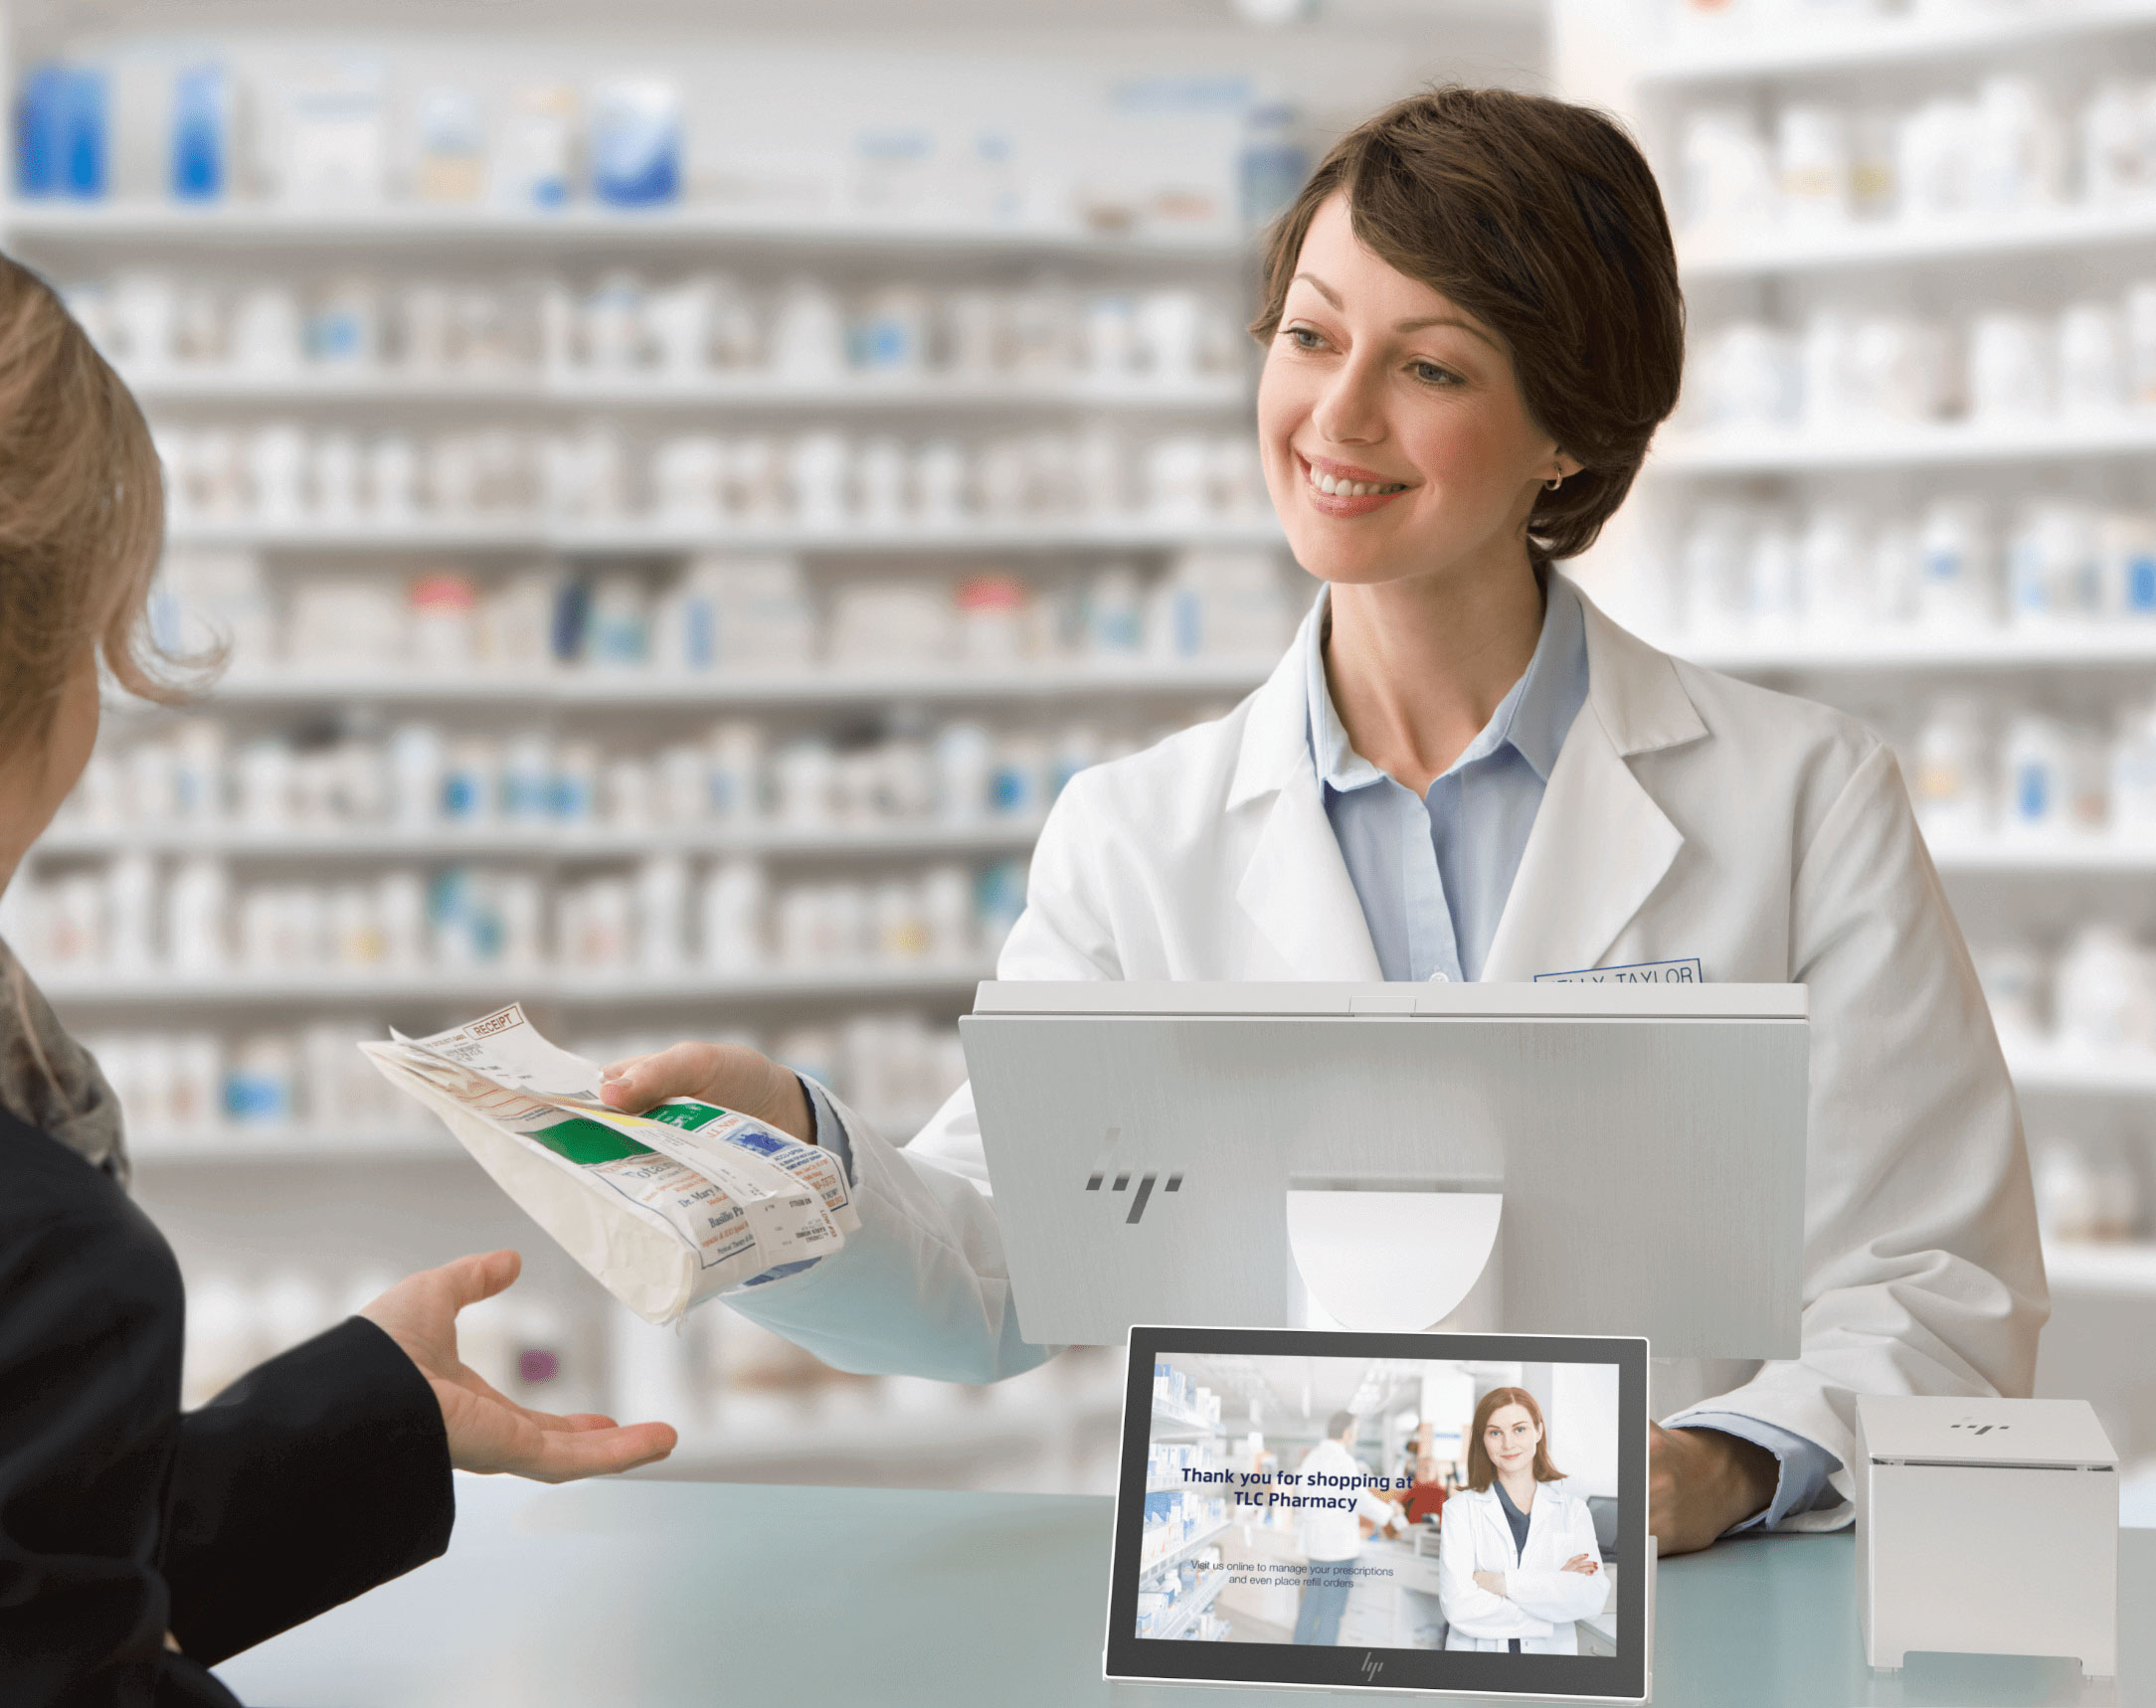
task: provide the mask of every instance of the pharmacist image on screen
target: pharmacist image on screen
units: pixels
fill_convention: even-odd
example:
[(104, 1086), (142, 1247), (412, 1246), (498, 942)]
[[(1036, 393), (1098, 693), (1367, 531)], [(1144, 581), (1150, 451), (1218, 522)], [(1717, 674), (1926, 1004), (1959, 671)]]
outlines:
[(1467, 1446), (1467, 1487), (1445, 1502), (1441, 1527), (1438, 1577), (1449, 1649), (1548, 1654), (1579, 1653), (1575, 1622), (1600, 1614), (1608, 1603), (1608, 1585), (1587, 1501), (1572, 1492), (1553, 1459), (1548, 1431), (1537, 1399), (1524, 1387), (1499, 1387), (1486, 1394), (1475, 1409)]

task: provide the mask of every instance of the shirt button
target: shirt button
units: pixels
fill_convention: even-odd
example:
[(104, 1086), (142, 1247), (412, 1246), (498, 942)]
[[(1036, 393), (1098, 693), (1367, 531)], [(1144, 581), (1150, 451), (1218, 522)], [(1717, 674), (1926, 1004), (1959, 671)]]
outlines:
[(1429, 982), (1450, 982), (1449, 974), (1440, 968), (1429, 976)]

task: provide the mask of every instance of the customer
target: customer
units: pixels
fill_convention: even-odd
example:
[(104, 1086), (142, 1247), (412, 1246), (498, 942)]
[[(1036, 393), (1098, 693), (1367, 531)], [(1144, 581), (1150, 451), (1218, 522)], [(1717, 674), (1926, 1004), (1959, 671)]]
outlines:
[[(408, 1278), (345, 1323), (258, 1368), (197, 1413), (179, 1412), (183, 1290), (169, 1246), (126, 1194), (129, 1170), (113, 1092), (0, 944), (0, 1701), (11, 1707), (233, 1704), (210, 1665), (443, 1553), (454, 1518), (450, 1467), (564, 1480), (663, 1458), (676, 1439), (668, 1426), (529, 1413), (497, 1393), (457, 1358), (455, 1314), (515, 1281), (516, 1253), (475, 1255)], [(159, 467), (136, 404), (42, 280), (0, 257), (0, 889), (82, 771), (98, 730), (100, 660), (120, 685), (165, 699), (143, 636), (145, 601), (163, 531)]]

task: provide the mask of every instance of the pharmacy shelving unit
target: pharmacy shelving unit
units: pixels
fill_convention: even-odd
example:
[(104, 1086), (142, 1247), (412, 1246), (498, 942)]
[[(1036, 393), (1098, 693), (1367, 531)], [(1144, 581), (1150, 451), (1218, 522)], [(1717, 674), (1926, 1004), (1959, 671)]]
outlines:
[[(347, 210), (37, 201), (0, 205), (0, 245), (62, 282), (136, 268), (313, 278), (329, 273), (522, 280), (629, 265), (655, 276), (717, 266), (769, 278), (804, 273), (858, 282), (879, 273), (950, 287), (1007, 287), (1046, 272), (1074, 284), (1195, 284), (1229, 299), (1246, 291), (1247, 244), (1226, 231), (1188, 237), (973, 227), (909, 218), (746, 218), (693, 205), (625, 214), (582, 205), (534, 215), (401, 203)], [(1250, 415), (1250, 382), (1242, 373), (1176, 383), (850, 378), (809, 385), (720, 373), (689, 381), (544, 368), (452, 374), (329, 367), (267, 374), (173, 364), (128, 375), (152, 420), (242, 427), (274, 420), (433, 431), (446, 424), (548, 428), (609, 417), (632, 432), (840, 427), (921, 435), (1111, 420), (1135, 433), (1194, 427), (1234, 431)], [(1052, 664), (1026, 669), (800, 671), (677, 679), (578, 671), (451, 678), (274, 668), (241, 657), (204, 706), (244, 730), (302, 727), (354, 710), (608, 733), (722, 715), (850, 730), (892, 708), (960, 711), (985, 723), (1058, 716), (1158, 727), (1243, 695), (1262, 678), (1268, 660)], [(503, 966), (407, 974), (189, 978), (140, 971), (61, 972), (44, 982), (66, 1019), (88, 1030), (160, 1023), (236, 1034), (324, 1015), (411, 1026), (456, 1019), (514, 997), (571, 1037), (662, 1025), (682, 1033), (801, 1023), (903, 1006), (945, 1023), (967, 1008), (988, 962), (840, 967), (723, 979), (696, 973), (607, 976)], [(993, 566), (1031, 573), (1205, 545), (1270, 546), (1279, 536), (1270, 517), (998, 522), (892, 529), (723, 529), (662, 518), (594, 524), (523, 514), (456, 520), (280, 525), (174, 515), (171, 545), (259, 552), (271, 579), (324, 567), (401, 578), (428, 564), (656, 567), (699, 551), (784, 552), (853, 572)], [(36, 853), (40, 865), (147, 851), (163, 860), (215, 852), (244, 872), (348, 880), (373, 868), (494, 860), (572, 869), (666, 850), (877, 875), (949, 859), (977, 865), (1026, 855), (1041, 823), (1038, 813), (963, 823), (756, 824), (646, 833), (491, 826), (435, 832), (61, 825)], [(286, 1219), (346, 1195), (393, 1199), (403, 1223), (436, 1230), (400, 1260), (442, 1256), (475, 1242), (493, 1191), (443, 1134), (400, 1127), (270, 1122), (138, 1135), (145, 1198), (223, 1231), (239, 1204)], [(742, 1404), (685, 1441), (671, 1474), (776, 1474), (810, 1460), (865, 1480), (890, 1480), (927, 1450), (984, 1454), (1082, 1427), (1112, 1434), (1115, 1380), (1093, 1394), (1057, 1394), (1053, 1406), (960, 1405), (911, 1421), (827, 1409), (813, 1425)], [(542, 1252), (531, 1283), (592, 1292)], [(870, 1116), (896, 1136), (930, 1111), (898, 1109)]]
[[(2146, 63), (2156, 42), (2156, 5), (2147, 0), (2048, 0), (2044, 5), (1718, 9), (1682, 0), (1631, 0), (1613, 7), (1556, 0), (1554, 57), (1567, 91), (1623, 112), (1646, 142), (1673, 208), (1682, 206), (1678, 146), (1683, 115), (1695, 106), (1745, 106), (1766, 115), (1782, 97), (1824, 99), (1852, 107), (1909, 106), (1931, 89), (1970, 86), (1988, 70), (2039, 68), (2092, 83), (2094, 71)], [(1732, 312), (1783, 318), (1819, 290), (1923, 302), (1931, 313), (2018, 303), (2049, 313), (2049, 294), (2086, 269), (2156, 268), (2156, 208), (2064, 205), (2021, 214), (1763, 228), (1713, 241), (1678, 242), (1694, 327), (1707, 329)], [(1850, 477), (1892, 480), (1898, 493), (2076, 480), (2132, 481), (2156, 446), (2156, 417), (2123, 413), (2002, 427), (1952, 423), (1824, 433), (1671, 428), (1653, 450), (1634, 507), (1652, 522), (1706, 493), (1827, 489)], [(2156, 630), (2121, 622), (2107, 626), (2022, 626), (1962, 634), (1868, 631), (1662, 634), (1672, 649), (1709, 665), (1849, 705), (1861, 715), (1907, 714), (1946, 685), (2034, 698), (2094, 691), (2118, 700), (2156, 688)], [(1933, 859), (1959, 902), (1988, 918), (2040, 917), (2060, 936), (2080, 918), (2119, 917), (2146, 929), (2156, 850), (2117, 837), (1937, 842)], [(2140, 1139), (2145, 1178), (2156, 1178), (2156, 1061), (2010, 1041), (2009, 1060), (2033, 1131), (2130, 1130)], [(2137, 1334), (2156, 1332), (2156, 1246), (2054, 1248), (2055, 1340), (2082, 1310), (2126, 1310)], [(1631, 531), (1614, 568), (1633, 589), (1666, 574), (1672, 529)], [(2142, 1395), (2131, 1433), (2156, 1443)]]

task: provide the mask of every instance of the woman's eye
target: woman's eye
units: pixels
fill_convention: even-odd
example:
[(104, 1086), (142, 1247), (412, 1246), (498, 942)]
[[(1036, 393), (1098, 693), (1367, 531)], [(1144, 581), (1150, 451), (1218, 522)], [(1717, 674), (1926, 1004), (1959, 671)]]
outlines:
[(1454, 378), (1450, 371), (1430, 362), (1416, 362), (1411, 365), (1411, 371), (1416, 379), (1424, 384), (1439, 385), (1451, 382)]
[(1322, 342), (1320, 335), (1310, 328), (1300, 327), (1288, 328), (1288, 336), (1298, 349), (1307, 351), (1319, 348)]

